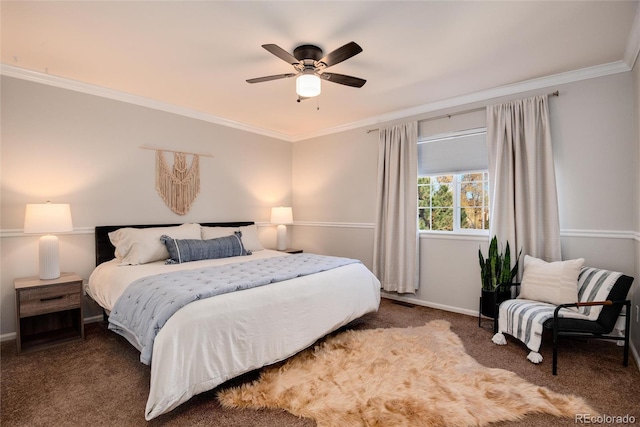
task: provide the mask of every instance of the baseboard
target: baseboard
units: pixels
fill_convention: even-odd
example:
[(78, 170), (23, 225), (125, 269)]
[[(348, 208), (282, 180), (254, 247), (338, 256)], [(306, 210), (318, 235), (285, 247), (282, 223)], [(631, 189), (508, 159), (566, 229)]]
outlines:
[(0, 342), (10, 341), (11, 340), (15, 340), (16, 338), (16, 333), (14, 332), (10, 333), (0, 335)]
[(382, 292), (381, 297), (393, 300), (400, 301), (412, 304), (441, 310), (451, 312), (477, 317), (479, 312), (474, 310), (462, 309), (457, 307), (440, 304), (433, 303), (424, 301), (416, 298), (410, 297), (405, 297), (386, 293)]
[(101, 313), (100, 315), (92, 316), (93, 317), (84, 318), (84, 322), (85, 324), (99, 322), (103, 320), (103, 316)]
[[(0, 342), (10, 341), (11, 340), (15, 340), (16, 338), (16, 332), (13, 332), (9, 333), (0, 335)], [(96, 316), (88, 317), (84, 318), (84, 322), (85, 324), (97, 322), (104, 320), (102, 315), (98, 315)]]

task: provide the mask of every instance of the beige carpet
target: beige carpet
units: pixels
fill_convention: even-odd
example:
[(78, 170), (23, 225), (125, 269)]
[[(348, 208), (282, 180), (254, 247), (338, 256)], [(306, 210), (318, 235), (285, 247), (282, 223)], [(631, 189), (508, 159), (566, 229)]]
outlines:
[(282, 408), (295, 415), (316, 420), (318, 426), (397, 426), (483, 426), (496, 421), (518, 420), (528, 413), (543, 413), (561, 417), (573, 417), (579, 413), (597, 414), (580, 398), (556, 393), (546, 388), (531, 384), (510, 371), (482, 366), (466, 353), (460, 338), (450, 330), (450, 324), (443, 320), (434, 320), (421, 327), (397, 328), (349, 331), (330, 338), (323, 343), (298, 355), (281, 365), (265, 370), (255, 382), (222, 391), (217, 396), (223, 406), (230, 408)]

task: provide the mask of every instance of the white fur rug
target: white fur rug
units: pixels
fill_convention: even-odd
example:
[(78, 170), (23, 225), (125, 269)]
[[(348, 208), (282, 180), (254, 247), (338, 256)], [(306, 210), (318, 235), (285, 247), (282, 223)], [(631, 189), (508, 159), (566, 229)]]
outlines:
[(399, 427), (436, 426), (483, 426), (493, 422), (521, 419), (527, 413), (543, 413), (572, 418), (577, 413), (597, 413), (580, 398), (556, 393), (546, 388), (529, 383), (510, 371), (486, 368), (467, 355), (459, 337), (450, 330), (450, 323), (438, 319), (421, 327), (347, 331), (293, 357), (284, 364), (266, 369), (256, 382), (220, 392), (218, 398), (223, 406), (239, 408), (282, 408), (295, 415), (316, 420), (319, 427), (338, 426), (342, 427), (361, 426)]

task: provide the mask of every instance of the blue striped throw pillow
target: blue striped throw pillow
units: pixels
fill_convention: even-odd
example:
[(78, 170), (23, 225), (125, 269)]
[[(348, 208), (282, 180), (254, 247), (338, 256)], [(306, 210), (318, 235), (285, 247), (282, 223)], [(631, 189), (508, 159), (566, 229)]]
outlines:
[(161, 236), (160, 240), (164, 243), (169, 253), (170, 258), (166, 260), (165, 264), (177, 264), (187, 262), (209, 259), (223, 258), (237, 256), (249, 255), (252, 253), (245, 249), (241, 239), (242, 233), (239, 231), (230, 236), (205, 240), (195, 239), (174, 239), (165, 235)]

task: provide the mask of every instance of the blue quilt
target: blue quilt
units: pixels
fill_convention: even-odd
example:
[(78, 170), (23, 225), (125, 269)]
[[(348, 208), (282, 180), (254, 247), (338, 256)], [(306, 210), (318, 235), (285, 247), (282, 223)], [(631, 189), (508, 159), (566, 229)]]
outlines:
[(171, 316), (181, 308), (191, 302), (230, 292), (248, 289), (332, 269), (349, 264), (361, 262), (354, 259), (308, 254), (293, 255), (255, 260), (219, 266), (164, 273), (139, 279), (132, 283), (117, 300), (109, 317), (109, 329), (125, 337), (141, 352), (140, 361), (148, 366), (151, 362), (154, 339), (160, 330)]

